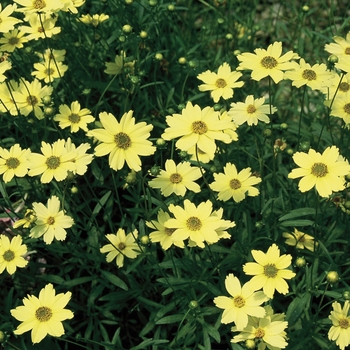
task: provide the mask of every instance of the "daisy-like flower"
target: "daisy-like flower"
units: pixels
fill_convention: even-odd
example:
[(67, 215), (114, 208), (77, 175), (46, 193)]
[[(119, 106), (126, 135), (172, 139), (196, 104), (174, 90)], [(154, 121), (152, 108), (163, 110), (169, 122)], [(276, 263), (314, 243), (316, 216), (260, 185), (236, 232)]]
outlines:
[(171, 236), (174, 241), (189, 239), (201, 248), (205, 248), (204, 241), (209, 244), (216, 243), (220, 238), (217, 231), (225, 224), (217, 215), (212, 215), (212, 204), (209, 200), (201, 203), (197, 206), (188, 200), (184, 200), (184, 208), (172, 204), (169, 206), (169, 210), (176, 218), (171, 218), (164, 223), (165, 227), (176, 229)]
[(78, 12), (77, 7), (78, 7), (82, 6), (85, 2), (87, 0), (60, 0), (62, 1), (64, 6), (63, 5), (62, 11), (69, 12), (74, 13), (72, 14), (77, 14)]
[(0, 147), (0, 174), (3, 174), (3, 181), (6, 183), (12, 180), (13, 176), (20, 177), (24, 177), (28, 173), (29, 163), (28, 158), (31, 152), (27, 149), (22, 150), (19, 144), (15, 144), (9, 150), (3, 149), (5, 148)]
[(165, 222), (170, 219), (169, 213), (165, 212), (160, 208), (157, 215), (157, 220), (153, 220), (149, 222), (146, 222), (146, 226), (154, 230), (149, 236), (152, 242), (159, 242), (163, 250), (167, 250), (173, 245), (178, 246), (176, 247), (184, 248), (184, 243), (182, 240), (178, 241), (174, 241), (172, 238), (172, 235), (176, 229), (163, 226)]
[(103, 22), (109, 19), (109, 16), (104, 14), (95, 14), (92, 16), (89, 14), (85, 15), (82, 15), (78, 20), (85, 24), (94, 26), (95, 27), (96, 27)]
[(209, 185), (214, 191), (219, 192), (218, 197), (219, 200), (227, 201), (232, 198), (236, 203), (240, 202), (245, 199), (246, 196), (256, 196), (260, 193), (258, 189), (253, 186), (261, 182), (261, 178), (252, 175), (251, 170), (249, 167), (242, 170), (238, 173), (237, 169), (235, 165), (228, 162), (224, 168), (224, 173), (214, 174), (214, 182)]
[(335, 117), (342, 118), (346, 125), (350, 123), (350, 91), (349, 93), (341, 94), (342, 95), (337, 95), (333, 102), (333, 104), (331, 110), (330, 115)]
[(177, 165), (173, 160), (169, 159), (165, 163), (165, 170), (161, 170), (159, 175), (154, 179), (149, 182), (149, 186), (153, 188), (158, 188), (165, 197), (169, 196), (173, 193), (179, 196), (184, 196), (187, 190), (192, 191), (196, 193), (200, 192), (200, 187), (197, 183), (193, 182), (201, 177), (201, 173), (199, 168), (190, 166), (192, 165), (188, 162), (182, 162)]
[(1, 57), (0, 59), (0, 83), (1, 83), (5, 81), (7, 77), (6, 76), (4, 73), (12, 68), (12, 66), (11, 62), (5, 59), (6, 60), (1, 61)]
[(63, 129), (69, 127), (71, 132), (74, 133), (81, 129), (86, 132), (88, 131), (87, 124), (93, 122), (95, 119), (91, 114), (90, 110), (86, 108), (81, 109), (80, 103), (77, 100), (71, 103), (70, 107), (65, 104), (59, 106), (59, 112), (54, 118), (55, 121), (59, 122), (59, 126)]
[(95, 149), (95, 155), (99, 157), (109, 154), (109, 166), (116, 171), (123, 168), (125, 161), (129, 168), (136, 171), (141, 171), (141, 161), (139, 156), (145, 156), (152, 155), (156, 149), (151, 142), (147, 140), (153, 127), (152, 125), (148, 125), (144, 122), (135, 123), (135, 119), (133, 116), (133, 111), (131, 110), (123, 115), (120, 122), (110, 113), (103, 112), (99, 114), (100, 120), (102, 124), (103, 128), (91, 130), (87, 133), (87, 136), (93, 137), (102, 142)]
[(240, 63), (236, 70), (252, 70), (251, 77), (254, 80), (259, 81), (265, 77), (270, 76), (276, 84), (283, 80), (284, 71), (292, 69), (295, 67), (295, 62), (290, 62), (290, 60), (300, 58), (297, 54), (292, 51), (289, 51), (282, 56), (282, 42), (276, 42), (268, 46), (267, 50), (258, 48), (254, 50), (255, 54), (249, 53), (243, 53), (237, 57)]
[(87, 166), (91, 163), (93, 158), (93, 154), (90, 154), (86, 153), (89, 148), (90, 150), (90, 145), (87, 143), (82, 143), (77, 147), (72, 143), (70, 138), (68, 138), (65, 144), (66, 149), (68, 153), (75, 153), (76, 155), (72, 160), (75, 166), (75, 170), (72, 170), (73, 174), (83, 175), (85, 174), (87, 170)]
[(46, 244), (51, 244), (54, 238), (60, 241), (65, 240), (67, 233), (65, 229), (70, 228), (74, 224), (74, 220), (69, 216), (64, 214), (64, 210), (60, 210), (60, 201), (57, 196), (53, 196), (48, 199), (47, 206), (41, 203), (33, 202), (33, 208), (36, 218), (35, 225), (30, 231), (30, 237), (37, 238), (43, 236), (43, 239)]
[(229, 144), (232, 141), (229, 135), (222, 131), (233, 127), (231, 120), (219, 120), (219, 112), (215, 112), (213, 108), (207, 107), (202, 110), (197, 104), (193, 106), (191, 102), (188, 102), (185, 108), (181, 112), (181, 114), (174, 114), (165, 118), (168, 125), (161, 137), (166, 140), (171, 140), (180, 137), (175, 146), (184, 151), (187, 151), (193, 147), (196, 146), (213, 159), (216, 149), (216, 145), (215, 140), (219, 140)]
[(51, 182), (53, 178), (57, 181), (61, 181), (67, 178), (68, 174), (68, 171), (75, 171), (76, 167), (73, 161), (77, 154), (72, 151), (68, 152), (65, 146), (65, 140), (62, 139), (55, 142), (51, 145), (43, 141), (42, 140), (41, 149), (42, 154), (35, 153), (31, 153), (29, 158), (30, 164), (30, 169), (28, 173), (29, 176), (36, 176), (42, 174), (41, 179), (40, 179), (42, 183), (47, 183)]
[(62, 321), (73, 318), (73, 312), (65, 308), (71, 298), (71, 292), (57, 294), (51, 283), (45, 286), (40, 292), (38, 299), (36, 296), (30, 295), (23, 299), (23, 306), (19, 306), (14, 309), (10, 310), (12, 316), (22, 322), (13, 333), (19, 335), (31, 330), (31, 339), (33, 343), (39, 343), (48, 334), (55, 337), (61, 337), (64, 333), (64, 329), (62, 323)]
[(106, 69), (103, 71), (107, 74), (112, 75), (117, 75), (121, 73), (123, 69), (124, 65), (124, 55), (116, 55), (114, 62), (105, 62)]
[(302, 192), (306, 192), (315, 187), (321, 197), (329, 197), (333, 191), (340, 191), (345, 188), (343, 176), (347, 175), (350, 171), (350, 165), (345, 160), (339, 160), (339, 150), (336, 146), (326, 147), (324, 152), (321, 154), (312, 149), (309, 150), (308, 153), (300, 152), (296, 152), (293, 156), (293, 161), (301, 168), (294, 169), (288, 174), (288, 178), (294, 179), (297, 178), (302, 178), (299, 182), (299, 190)]
[(31, 209), (27, 209), (25, 213), (23, 218), (18, 220), (13, 223), (13, 228), (18, 228), (22, 226), (25, 228), (28, 228), (35, 222), (36, 218), (34, 211)]
[(328, 333), (328, 338), (333, 341), (335, 341), (337, 346), (339, 346), (340, 350), (344, 350), (350, 343), (350, 322), (349, 309), (350, 305), (347, 299), (344, 304), (343, 309), (340, 303), (336, 302), (332, 303), (333, 311), (330, 312), (329, 318), (332, 322), (332, 326)]
[(2, 8), (2, 6), (0, 3), (0, 33), (7, 33), (11, 30), (13, 30), (15, 25), (21, 22), (23, 21), (21, 20), (10, 16), (17, 9), (17, 5), (15, 4), (6, 6), (5, 8)]
[(324, 63), (311, 65), (305, 62), (305, 60), (301, 58), (298, 66), (295, 62), (296, 66), (295, 69), (289, 71), (284, 73), (284, 79), (288, 79), (292, 80), (292, 85), (298, 88), (304, 85), (308, 86), (314, 90), (321, 90), (325, 87), (329, 87), (332, 83), (333, 73), (327, 70), (327, 66)]
[[(253, 95), (247, 95), (245, 102), (232, 103), (231, 108), (228, 112), (228, 116), (232, 117), (234, 123), (238, 125), (242, 125), (246, 122), (249, 126), (253, 125), (257, 125), (259, 121), (266, 123), (271, 122), (267, 114), (270, 114), (270, 105), (264, 105), (265, 101), (264, 97), (255, 100)], [(271, 113), (275, 113), (278, 109), (272, 106), (271, 109)]]
[(325, 46), (325, 50), (331, 54), (338, 56), (340, 59), (342, 58), (350, 55), (350, 32), (346, 35), (346, 39), (338, 36), (334, 36), (333, 39), (335, 43), (326, 44)]
[(289, 288), (285, 279), (292, 279), (296, 274), (287, 268), (291, 265), (292, 256), (289, 254), (284, 254), (280, 256), (280, 251), (276, 244), (271, 245), (266, 254), (259, 250), (252, 250), (251, 252), (255, 261), (246, 263), (243, 267), (244, 272), (248, 275), (254, 276), (250, 281), (254, 287), (255, 290), (262, 288), (264, 293), (270, 298), (273, 298), (275, 290), (282, 294), (288, 293)]
[(0, 51), (5, 52), (11, 52), (15, 51), (16, 47), (18, 49), (23, 48), (23, 44), (29, 41), (28, 40), (25, 36), (24, 37), (25, 33), (17, 29), (14, 29), (14, 30), (4, 33), (2, 38), (0, 38)]
[(245, 83), (241, 81), (239, 82), (236, 81), (243, 75), (241, 73), (234, 71), (232, 72), (229, 64), (225, 62), (218, 69), (218, 73), (214, 73), (209, 70), (198, 75), (197, 78), (205, 83), (198, 87), (200, 91), (211, 91), (211, 96), (215, 103), (219, 101), (220, 97), (226, 100), (233, 97), (234, 91), (233, 89), (242, 87)]
[(315, 246), (317, 246), (317, 242), (314, 241), (314, 237), (311, 236), (294, 228), (294, 232), (292, 233), (284, 232), (282, 237), (287, 238), (285, 242), (287, 245), (294, 246), (298, 249), (303, 249), (305, 248), (311, 251), (314, 251)]
[[(329, 105), (334, 96), (338, 97), (346, 95), (350, 90), (350, 73), (346, 74), (343, 76), (338, 75), (337, 73), (333, 72), (333, 77), (330, 82), (330, 86), (327, 87), (322, 89), (322, 91), (326, 96), (329, 102), (328, 101)], [(327, 104), (326, 101), (325, 104)]]
[(0, 101), (1, 99), (0, 107), (0, 111), (4, 113), (7, 112), (11, 114), (13, 116), (17, 116), (19, 111), (18, 107), (13, 97), (13, 92), (19, 90), (19, 85), (16, 81), (12, 80), (1, 83), (0, 84)]
[(69, 66), (62, 64), (62, 62), (54, 62), (53, 60), (49, 60), (42, 63), (35, 63), (34, 66), (35, 71), (32, 71), (31, 75), (35, 76), (36, 78), (40, 80), (44, 80), (45, 83), (50, 83), (55, 79), (57, 79), (63, 77)]
[(224, 309), (221, 320), (222, 325), (234, 322), (238, 330), (243, 330), (248, 324), (248, 316), (263, 317), (265, 316), (265, 310), (260, 305), (269, 299), (265, 295), (262, 291), (255, 292), (255, 291), (250, 282), (246, 283), (242, 286), (239, 280), (233, 274), (229, 274), (225, 280), (225, 286), (227, 291), (230, 295), (230, 297), (224, 296), (219, 296), (213, 299), (217, 308)]
[(44, 51), (44, 53), (40, 52), (36, 52), (36, 54), (39, 58), (44, 60), (44, 62), (52, 61), (51, 62), (51, 64), (54, 64), (54, 62), (63, 62), (65, 59), (66, 50), (58, 50), (49, 48)]
[(25, 13), (26, 16), (32, 14), (45, 14), (49, 15), (53, 12), (56, 11), (62, 7), (62, 3), (61, 1), (49, 0), (15, 0), (13, 1), (22, 6), (15, 11)]
[(108, 234), (105, 236), (110, 243), (111, 244), (104, 245), (100, 250), (101, 253), (108, 253), (106, 257), (106, 261), (110, 262), (116, 259), (116, 263), (119, 268), (123, 267), (124, 263), (124, 258), (125, 256), (131, 259), (135, 259), (140, 253), (139, 247), (136, 241), (138, 234), (138, 230), (131, 232), (126, 235), (124, 230), (120, 228), (116, 234)]
[(5, 235), (1, 234), (0, 237), (0, 274), (6, 269), (10, 275), (14, 274), (17, 268), (18, 267), (22, 268), (27, 265), (28, 261), (24, 259), (23, 255), (27, 253), (27, 248), (25, 244), (22, 244), (22, 237), (17, 235), (12, 238), (10, 242), (9, 238)]

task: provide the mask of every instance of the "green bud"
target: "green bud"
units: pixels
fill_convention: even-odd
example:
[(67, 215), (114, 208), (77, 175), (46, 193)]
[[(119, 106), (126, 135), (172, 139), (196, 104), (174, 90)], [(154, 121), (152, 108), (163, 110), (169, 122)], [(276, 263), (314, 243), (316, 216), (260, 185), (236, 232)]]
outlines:
[(350, 201), (345, 201), (344, 205), (343, 203), (345, 209), (350, 210)]
[(52, 101), (52, 100), (51, 96), (47, 95), (42, 98), (42, 103), (43, 101), (44, 105), (50, 105)]
[(226, 34), (225, 38), (227, 39), (225, 40), (232, 40), (233, 39), (233, 35), (231, 33), (227, 33), (229, 34)]
[(220, 104), (214, 104), (213, 108), (215, 112), (216, 111), (220, 111), (222, 107)]
[(152, 176), (156, 176), (159, 175), (160, 171), (160, 166), (158, 166), (154, 165), (149, 171), (149, 172)]
[(295, 262), (295, 265), (300, 268), (304, 267), (306, 265), (306, 261), (304, 257), (298, 257)]
[(256, 345), (254, 340), (252, 339), (248, 339), (245, 341), (245, 345), (247, 349), (255, 349)]
[(350, 300), (350, 291), (344, 291), (343, 294), (343, 298), (346, 300)]
[(197, 308), (198, 306), (198, 302), (195, 300), (191, 300), (193, 301), (190, 301), (188, 305), (189, 309), (193, 310)]
[(280, 123), (280, 128), (283, 130), (287, 130), (288, 128), (288, 124), (286, 123), (282, 123), (281, 125)]
[(197, 65), (196, 61), (190, 60), (192, 61), (188, 61), (190, 62), (188, 63), (191, 69), (192, 68), (196, 68), (197, 66)]
[(156, 53), (154, 57), (156, 58), (154, 59), (161, 61), (163, 59), (163, 55), (160, 53)]
[(310, 142), (306, 141), (304, 141), (300, 143), (300, 149), (301, 151), (306, 152), (310, 149)]
[(79, 190), (76, 186), (73, 186), (73, 188), (72, 186), (70, 190), (72, 194), (76, 194), (80, 191)]
[(217, 21), (217, 23), (221, 25), (222, 24), (226, 21), (222, 18), (218, 18)]
[(160, 148), (164, 147), (166, 145), (166, 141), (162, 138), (158, 138), (156, 141), (156, 146)]
[(186, 107), (185, 104), (179, 104), (178, 107), (179, 111), (180, 111)]
[(138, 84), (139, 82), (139, 77), (137, 76), (132, 76), (131, 75), (130, 80), (132, 83), (133, 84)]
[(309, 6), (305, 5), (302, 7), (302, 11), (304, 12), (308, 12), (309, 10)]
[(145, 246), (147, 246), (149, 244), (150, 240), (148, 236), (146, 235), (147, 236), (142, 236), (140, 239), (141, 244)]
[(338, 56), (334, 55), (330, 55), (328, 58), (328, 61), (331, 63), (337, 63), (339, 59)]
[(125, 42), (126, 40), (126, 39), (125, 35), (121, 35), (119, 38), (120, 43), (121, 42)]
[(178, 60), (179, 64), (183, 65), (187, 63), (187, 61), (185, 57), (180, 57)]
[(272, 133), (271, 129), (268, 128), (263, 131), (263, 135), (266, 139), (267, 138), (271, 137)]
[(157, 0), (149, 0), (149, 5), (153, 7), (157, 5)]
[(51, 107), (48, 107), (44, 108), (44, 114), (49, 117), (53, 116), (55, 113), (55, 109)]
[(146, 31), (141, 31), (140, 34), (139, 34), (142, 39), (143, 39), (147, 38), (148, 34)]
[(181, 151), (180, 150), (179, 155), (181, 158), (185, 158), (189, 155), (188, 154), (186, 151)]
[(173, 4), (169, 4), (167, 8), (169, 12), (170, 10), (171, 12), (175, 10), (175, 6)]

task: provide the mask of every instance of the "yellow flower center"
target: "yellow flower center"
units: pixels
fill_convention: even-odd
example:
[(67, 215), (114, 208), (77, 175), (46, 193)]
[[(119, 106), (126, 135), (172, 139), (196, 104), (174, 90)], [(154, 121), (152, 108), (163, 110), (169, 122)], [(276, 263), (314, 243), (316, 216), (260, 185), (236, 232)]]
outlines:
[(47, 224), (49, 225), (53, 225), (55, 222), (55, 218), (51, 216), (47, 219)]
[(6, 250), (8, 251), (5, 251), (3, 255), (3, 259), (8, 262), (12, 261), (12, 259), (13, 261), (15, 257), (15, 253), (11, 250)]
[(38, 100), (36, 96), (30, 95), (29, 95), (26, 100), (29, 105), (35, 106), (38, 102)]
[(50, 76), (54, 74), (54, 69), (52, 68), (48, 68), (50, 69), (47, 69), (43, 72), (48, 76)]
[(41, 306), (35, 311), (35, 315), (36, 319), (40, 322), (46, 322), (50, 320), (53, 314), (51, 309), (45, 306)]
[(254, 334), (255, 336), (255, 338), (263, 338), (265, 335), (265, 331), (263, 329), (259, 327), (260, 328), (257, 328)]
[(241, 296), (236, 296), (233, 298), (233, 302), (235, 306), (235, 307), (240, 308), (242, 308), (245, 304), (245, 299)]
[(268, 264), (264, 266), (264, 275), (269, 278), (275, 278), (277, 276), (278, 270), (275, 264)]
[[(11, 37), (8, 41), (9, 44), (14, 46), (19, 43), (19, 39), (16, 37)], [(1, 20), (0, 22), (1, 24)]]
[(339, 326), (344, 329), (347, 329), (350, 325), (350, 323), (348, 319), (346, 318), (344, 319), (340, 319), (339, 322)]
[(13, 157), (9, 157), (6, 161), (6, 166), (10, 169), (16, 169), (20, 164), (20, 160), (19, 162), (18, 158)]
[(339, 86), (339, 90), (343, 92), (345, 92), (349, 91), (350, 87), (350, 84), (346, 82), (342, 82)]
[(270, 56), (266, 56), (261, 60), (261, 64), (264, 68), (268, 69), (272, 69), (276, 67), (278, 63), (276, 59), (274, 57)]
[(227, 84), (225, 80), (220, 78), (216, 80), (215, 84), (217, 88), (225, 88), (223, 87), (227, 86)]
[(121, 241), (118, 245), (118, 249), (120, 250), (124, 250), (126, 248), (126, 244), (122, 242)]
[(165, 227), (164, 230), (167, 235), (170, 236), (177, 230), (173, 228), (169, 228)]
[(81, 118), (78, 114), (74, 113), (73, 113), (69, 115), (68, 118), (71, 123), (76, 124), (80, 122)]
[(41, 0), (34, 0), (33, 2), (33, 6), (34, 8), (39, 10), (44, 8), (46, 5), (45, 1)]
[(347, 47), (345, 50), (345, 54), (348, 55), (350, 55), (350, 47)]
[(323, 163), (315, 163), (311, 168), (311, 174), (317, 177), (323, 177), (327, 175), (328, 171), (327, 165)]
[(117, 133), (119, 134), (114, 135), (114, 140), (118, 148), (125, 149), (129, 148), (131, 145), (131, 140), (129, 136), (125, 133), (123, 132)]
[(207, 126), (204, 122), (200, 121), (196, 121), (192, 123), (192, 131), (197, 134), (201, 135), (207, 132), (208, 130)]
[(56, 156), (50, 156), (48, 159), (47, 157), (46, 164), (49, 169), (57, 169), (60, 165), (61, 161), (60, 163), (60, 158)]
[(241, 186), (242, 186), (240, 181), (237, 179), (232, 179), (229, 184), (230, 188), (234, 190), (241, 188)]
[(345, 105), (344, 108), (345, 113), (350, 114), (350, 103), (349, 103)]
[(315, 71), (309, 69), (305, 69), (302, 74), (302, 77), (307, 80), (312, 81), (312, 80), (316, 80), (317, 75), (316, 75)]
[(201, 220), (199, 218), (195, 217), (191, 216), (193, 217), (188, 218), (186, 222), (187, 228), (191, 231), (197, 231), (201, 229), (202, 225)]
[(256, 107), (253, 105), (248, 105), (247, 108), (247, 113), (252, 114), (256, 112)]
[(170, 182), (174, 183), (175, 184), (180, 183), (182, 180), (182, 176), (178, 173), (175, 173), (171, 174), (170, 178)]

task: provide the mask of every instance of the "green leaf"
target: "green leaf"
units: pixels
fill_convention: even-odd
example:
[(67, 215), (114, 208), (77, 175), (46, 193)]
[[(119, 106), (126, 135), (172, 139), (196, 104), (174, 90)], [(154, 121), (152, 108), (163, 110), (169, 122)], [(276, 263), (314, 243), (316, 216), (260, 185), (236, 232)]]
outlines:
[(97, 215), (108, 200), (112, 192), (113, 191), (108, 191), (98, 202), (95, 207), (93, 211), (93, 215)]
[(213, 326), (206, 323), (204, 323), (202, 324), (203, 330), (204, 330), (218, 343), (220, 343), (220, 334)]
[(155, 322), (157, 325), (164, 324), (169, 324), (181, 322), (184, 316), (183, 314), (174, 314), (176, 315), (172, 315), (166, 316), (160, 319)]
[(89, 282), (95, 279), (95, 277), (91, 276), (87, 276), (85, 277), (81, 277), (66, 281), (62, 284), (65, 286), (70, 287), (82, 284), (88, 282)]
[(305, 207), (307, 208), (301, 208), (290, 211), (289, 213), (282, 216), (277, 220), (279, 221), (283, 221), (292, 219), (297, 218), (303, 216), (310, 215), (314, 215), (316, 214), (316, 210), (313, 208)]
[(101, 274), (109, 281), (114, 285), (126, 291), (128, 290), (128, 287), (124, 281), (115, 275), (107, 271), (105, 271), (101, 270)]
[(314, 223), (314, 221), (310, 220), (291, 220), (289, 221), (285, 221), (281, 222), (280, 226), (289, 227), (293, 227), (308, 226), (312, 226)]
[(309, 293), (305, 293), (302, 297), (297, 297), (290, 303), (286, 313), (286, 318), (288, 322), (290, 325), (294, 325), (297, 321), (305, 309), (307, 309), (310, 302), (311, 297)]

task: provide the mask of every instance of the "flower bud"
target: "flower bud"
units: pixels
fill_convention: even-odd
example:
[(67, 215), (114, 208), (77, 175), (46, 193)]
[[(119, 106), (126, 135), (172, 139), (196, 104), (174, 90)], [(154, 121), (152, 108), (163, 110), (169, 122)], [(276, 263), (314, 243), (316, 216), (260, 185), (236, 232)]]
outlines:
[(309, 6), (305, 5), (302, 7), (302, 11), (304, 12), (308, 12), (309, 10)]
[(231, 33), (227, 33), (225, 37), (227, 41), (228, 40), (232, 40), (233, 39), (233, 35)]
[(339, 281), (339, 275), (337, 271), (329, 271), (326, 276), (327, 281), (332, 284), (334, 284)]
[(338, 56), (334, 55), (330, 55), (328, 58), (328, 61), (331, 63), (337, 63), (339, 59), (338, 60)]
[(295, 265), (300, 268), (304, 267), (306, 265), (306, 261), (304, 257), (298, 257), (295, 262)]
[(161, 61), (163, 59), (163, 55), (160, 53), (156, 53), (155, 55), (155, 59)]
[(187, 61), (185, 57), (180, 57), (178, 60), (179, 64), (182, 64), (183, 65), (187, 63)]
[(166, 141), (162, 138), (158, 138), (156, 141), (156, 146), (160, 148), (164, 147), (166, 145)]
[(173, 4), (169, 4), (167, 8), (169, 12), (170, 10), (171, 12), (175, 10), (175, 6)]
[(47, 106), (51, 104), (52, 100), (51, 96), (49, 95), (47, 95), (43, 97), (42, 100), (42, 102), (45, 103), (43, 104)]
[(281, 122), (280, 127), (282, 130), (287, 130), (288, 128), (288, 124), (286, 123), (282, 123)]
[(146, 246), (148, 245), (150, 241), (149, 236), (145, 235), (146, 236), (142, 236), (140, 239), (141, 244), (145, 246)]
[(310, 149), (310, 142), (306, 141), (304, 141), (300, 143), (300, 149), (301, 151), (306, 152)]
[(127, 24), (122, 27), (122, 31), (127, 34), (131, 33), (133, 29), (129, 24)]
[(150, 175), (155, 176), (159, 175), (160, 171), (160, 166), (158, 166), (154, 165), (154, 167), (153, 165), (149, 171)]
[(188, 305), (189, 309), (193, 310), (197, 308), (198, 306), (198, 302), (195, 300), (191, 300), (193, 301), (190, 301)]
[(76, 186), (73, 186), (73, 188), (72, 186), (70, 190), (72, 194), (76, 194), (80, 191), (79, 190)]
[(245, 343), (246, 348), (249, 349), (255, 349), (256, 345), (254, 340), (252, 339), (247, 339)]
[(343, 294), (343, 298), (346, 300), (350, 300), (350, 291), (344, 291)]
[(141, 31), (140, 34), (139, 34), (142, 39), (143, 39), (147, 38), (148, 34), (146, 31)]
[(222, 18), (218, 18), (217, 21), (218, 24), (222, 24), (226, 21)]

